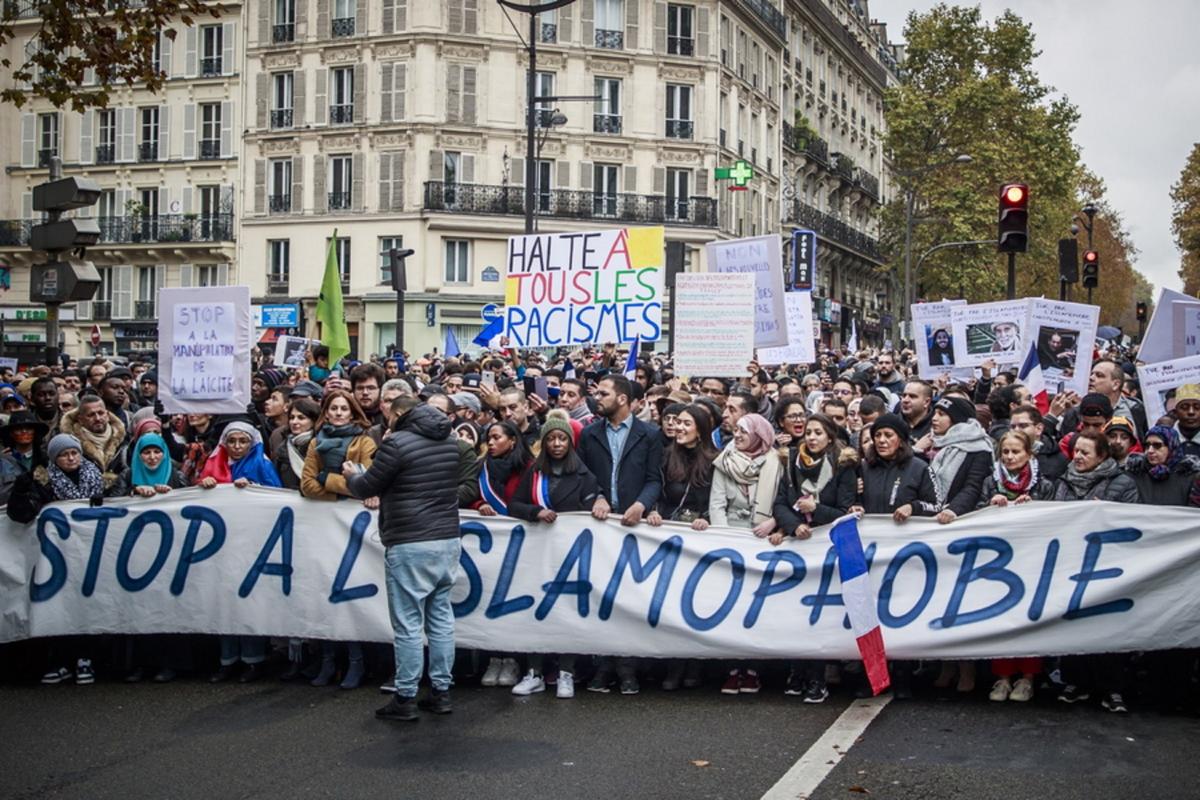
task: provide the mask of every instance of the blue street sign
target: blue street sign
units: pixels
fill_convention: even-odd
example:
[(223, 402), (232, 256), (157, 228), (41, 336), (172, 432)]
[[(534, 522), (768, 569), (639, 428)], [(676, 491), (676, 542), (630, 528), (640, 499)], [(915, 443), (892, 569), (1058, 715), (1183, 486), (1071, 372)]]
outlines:
[(256, 328), (298, 328), (300, 324), (300, 310), (298, 304), (266, 304), (266, 305), (253, 305), (253, 314)]
[(816, 233), (810, 230), (797, 230), (793, 230), (792, 243), (791, 288), (795, 290), (811, 290), (817, 264), (817, 238)]

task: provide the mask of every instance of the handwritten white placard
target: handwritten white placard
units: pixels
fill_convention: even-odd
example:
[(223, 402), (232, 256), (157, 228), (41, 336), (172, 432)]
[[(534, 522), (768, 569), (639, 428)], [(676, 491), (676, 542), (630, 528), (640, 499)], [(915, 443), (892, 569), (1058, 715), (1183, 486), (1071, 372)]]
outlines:
[(675, 373), (690, 376), (742, 377), (754, 355), (755, 330), (753, 309), (755, 302), (755, 276), (750, 273), (681, 273), (677, 276), (673, 301), (676, 305), (674, 342), (675, 348)]
[(783, 347), (789, 344), (785, 303), (780, 237), (773, 235), (724, 241), (709, 242), (706, 246), (707, 270), (712, 273), (748, 273), (755, 277), (754, 319), (755, 335), (755, 347)]

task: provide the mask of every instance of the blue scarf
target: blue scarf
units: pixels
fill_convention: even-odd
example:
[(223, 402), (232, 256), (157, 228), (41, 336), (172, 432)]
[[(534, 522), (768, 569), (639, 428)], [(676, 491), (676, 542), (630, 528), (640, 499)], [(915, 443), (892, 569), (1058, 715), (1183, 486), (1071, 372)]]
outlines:
[[(169, 483), (172, 470), (172, 466), (165, 441), (161, 435), (155, 432), (148, 432), (140, 437), (136, 444), (132, 462), (132, 486), (150, 486), (165, 485)], [(162, 451), (163, 455), (162, 461), (154, 471), (150, 471), (141, 459), (142, 451), (147, 447), (157, 447)]]
[(274, 466), (264, 455), (262, 442), (258, 441), (253, 444), (245, 456), (239, 460), (229, 462), (232, 479), (244, 478), (254, 484), (271, 487), (282, 488), (282, 484)]

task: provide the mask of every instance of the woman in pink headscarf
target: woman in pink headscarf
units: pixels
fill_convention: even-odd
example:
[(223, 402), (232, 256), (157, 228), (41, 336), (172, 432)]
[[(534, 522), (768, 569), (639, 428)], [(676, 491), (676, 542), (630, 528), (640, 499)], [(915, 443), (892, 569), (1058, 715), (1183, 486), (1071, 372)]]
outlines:
[[(713, 480), (709, 503), (709, 516), (712, 525), (748, 529), (761, 538), (770, 535), (777, 527), (772, 514), (775, 497), (779, 486), (782, 461), (774, 446), (775, 435), (772, 425), (760, 414), (748, 414), (738, 419), (732, 441), (720, 452), (714, 462)], [(757, 693), (760, 687), (758, 672), (747, 665), (737, 665), (731, 669), (721, 689), (722, 694)]]
[(758, 537), (766, 537), (775, 530), (776, 524), (772, 515), (775, 496), (779, 485), (781, 460), (773, 447), (775, 435), (771, 424), (760, 414), (746, 414), (738, 420), (732, 441), (719, 453), (714, 463), (714, 473), (709, 508), (711, 525), (751, 529)]

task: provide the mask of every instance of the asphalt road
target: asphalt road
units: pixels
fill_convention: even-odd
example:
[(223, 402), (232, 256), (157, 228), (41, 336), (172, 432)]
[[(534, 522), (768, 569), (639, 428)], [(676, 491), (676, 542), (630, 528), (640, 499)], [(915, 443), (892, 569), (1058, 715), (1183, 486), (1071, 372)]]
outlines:
[[(0, 796), (8, 798), (421, 798), (757, 798), (767, 791), (840, 715), (850, 701), (837, 695), (822, 706), (804, 706), (774, 689), (756, 696), (721, 697), (715, 687), (669, 695), (649, 688), (636, 697), (587, 694), (562, 702), (549, 693), (518, 699), (502, 689), (456, 688), (456, 713), (408, 724), (379, 722), (371, 714), (386, 699), (370, 688), (349, 692), (265, 681), (245, 686), (182, 680), (170, 685), (99, 683), (91, 687), (0, 684)], [(887, 705), (813, 796), (821, 800), (867, 796), (891, 798), (1077, 798), (1200, 797), (1200, 763), (1195, 757), (1200, 720), (1145, 712), (1118, 717), (1094, 708), (1060, 707), (1051, 702), (1023, 705), (930, 697)]]

